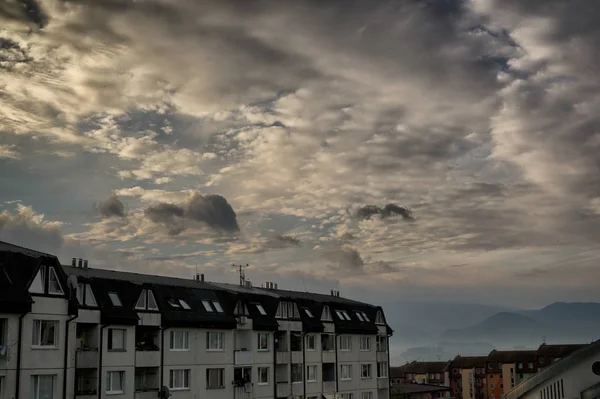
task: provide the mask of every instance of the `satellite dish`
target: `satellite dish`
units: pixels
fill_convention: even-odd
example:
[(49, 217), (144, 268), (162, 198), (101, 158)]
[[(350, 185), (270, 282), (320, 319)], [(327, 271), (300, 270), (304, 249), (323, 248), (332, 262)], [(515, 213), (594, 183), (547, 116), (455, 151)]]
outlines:
[(70, 275), (67, 279), (67, 285), (72, 289), (77, 289), (78, 287), (78, 281), (77, 276), (73, 275)]
[(168, 387), (167, 387), (163, 385), (160, 390), (159, 393), (159, 397), (162, 399), (168, 399), (171, 395)]

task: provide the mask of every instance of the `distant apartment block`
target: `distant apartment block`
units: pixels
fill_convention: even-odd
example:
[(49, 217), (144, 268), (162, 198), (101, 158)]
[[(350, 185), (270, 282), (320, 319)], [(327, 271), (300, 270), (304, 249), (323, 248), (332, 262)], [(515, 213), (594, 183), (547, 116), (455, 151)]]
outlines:
[(392, 333), (381, 307), (343, 298), (334, 290), (329, 295), (285, 290), (270, 282), (259, 288), (244, 280), (238, 285), (206, 282), (202, 275), (184, 279), (97, 269), (80, 260), (75, 260), (71, 266), (62, 266), (54, 256), (0, 242), (0, 399), (135, 399), (173, 398), (248, 399), (254, 398), (321, 399), (390, 399), (388, 340)]

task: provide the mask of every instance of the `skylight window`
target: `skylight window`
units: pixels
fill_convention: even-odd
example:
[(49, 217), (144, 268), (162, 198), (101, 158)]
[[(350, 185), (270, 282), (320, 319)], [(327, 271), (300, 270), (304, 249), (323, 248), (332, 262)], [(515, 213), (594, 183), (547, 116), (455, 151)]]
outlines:
[(267, 313), (264, 308), (261, 304), (256, 304), (256, 308), (257, 308), (260, 314), (264, 316), (268, 314)]
[(309, 316), (307, 317), (314, 318), (314, 316), (310, 310), (308, 309), (304, 309), (305, 313)]
[(109, 292), (108, 294), (113, 306), (118, 307), (122, 307), (122, 303), (117, 293), (115, 292)]
[(170, 299), (167, 299), (167, 303), (171, 306), (175, 308), (179, 308), (182, 306), (179, 303), (179, 302), (172, 298), (168, 298)]
[(363, 317), (366, 322), (370, 322), (370, 320), (366, 313), (365, 312), (361, 312), (361, 313)]
[(362, 316), (360, 312), (355, 312), (356, 315), (361, 322), (364, 322), (365, 321)]
[(345, 320), (345, 318), (342, 312), (341, 311), (337, 311), (337, 309), (335, 312), (339, 319), (341, 320)]
[(184, 309), (188, 310), (192, 309), (191, 308), (188, 303), (183, 300), (184, 299), (179, 299), (179, 302)]
[(225, 312), (224, 311), (222, 307), (218, 301), (212, 301), (212, 303), (217, 312), (221, 313)]
[(203, 300), (202, 303), (204, 307), (207, 312), (214, 312), (214, 311), (209, 301), (207, 300)]

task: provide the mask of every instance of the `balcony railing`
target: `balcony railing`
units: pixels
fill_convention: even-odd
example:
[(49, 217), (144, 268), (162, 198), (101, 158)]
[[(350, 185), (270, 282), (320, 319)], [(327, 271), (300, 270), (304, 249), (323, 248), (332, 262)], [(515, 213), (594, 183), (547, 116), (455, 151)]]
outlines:
[(253, 352), (251, 351), (247, 351), (237, 350), (235, 351), (234, 352), (234, 357), (235, 365), (249, 365), (253, 364)]

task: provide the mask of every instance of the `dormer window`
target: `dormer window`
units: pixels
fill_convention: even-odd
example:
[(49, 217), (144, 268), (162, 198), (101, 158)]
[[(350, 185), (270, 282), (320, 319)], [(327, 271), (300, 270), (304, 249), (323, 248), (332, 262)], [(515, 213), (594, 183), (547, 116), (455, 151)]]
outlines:
[(364, 322), (365, 321), (362, 316), (360, 312), (355, 312), (356, 315), (358, 319), (362, 322)]
[(83, 283), (79, 283), (77, 289), (77, 298), (80, 305), (96, 307), (97, 303), (94, 296), (90, 285)]
[[(246, 316), (249, 314), (247, 306), (245, 305), (240, 301), (238, 301), (234, 309), (234, 315), (239, 316)], [(257, 307), (259, 306), (261, 305), (257, 305)]]
[(347, 312), (345, 311), (340, 310), (336, 310), (336, 315), (341, 319), (339, 320), (346, 321), (351, 321), (351, 319)]
[(386, 325), (385, 320), (381, 311), (382, 310), (378, 310), (376, 316), (375, 324)]
[(173, 298), (169, 298), (168, 297), (167, 302), (171, 307), (179, 309), (181, 306), (178, 301)]
[(330, 310), (328, 306), (325, 306), (323, 309), (321, 319), (323, 321), (332, 321), (332, 318)]
[(34, 293), (43, 294), (46, 292), (46, 285), (47, 287), (47, 293), (51, 295), (65, 295), (57, 275), (54, 267), (41, 266), (38, 271), (35, 277), (30, 286), (29, 291), (30, 293)]
[(64, 293), (61, 286), (55, 270), (54, 267), (49, 267), (49, 274), (48, 293), (50, 294), (59, 295), (63, 295)]
[(158, 310), (158, 307), (154, 297), (153, 292), (149, 289), (143, 289), (140, 295), (136, 304), (136, 309), (141, 310)]
[(290, 318), (299, 318), (299, 314), (296, 305), (292, 302), (280, 302), (280, 303), (275, 316), (277, 318), (285, 319)]
[(109, 292), (108, 294), (113, 306), (118, 307), (122, 307), (122, 303), (117, 293), (115, 292)]

